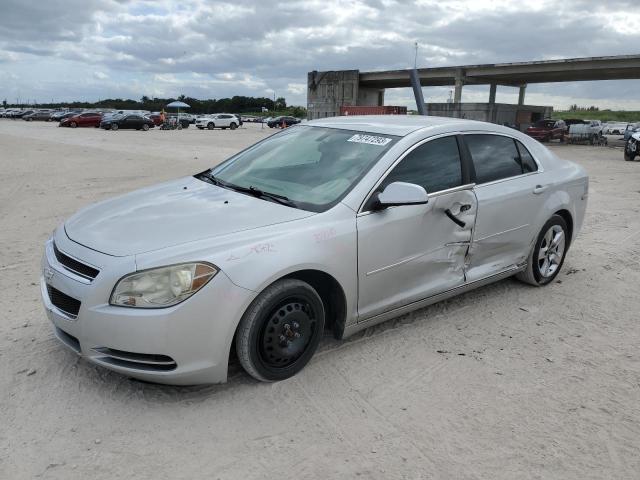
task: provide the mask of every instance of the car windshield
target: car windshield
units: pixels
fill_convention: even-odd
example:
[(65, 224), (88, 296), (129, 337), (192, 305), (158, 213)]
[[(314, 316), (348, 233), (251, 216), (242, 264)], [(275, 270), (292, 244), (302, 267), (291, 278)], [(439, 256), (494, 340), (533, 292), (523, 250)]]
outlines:
[(278, 195), (291, 201), (292, 206), (311, 211), (321, 212), (331, 207), (341, 200), (383, 154), (398, 140), (397, 136), (372, 134), (365, 132), (309, 126), (295, 126), (275, 135), (238, 154), (210, 171), (210, 175), (221, 181), (223, 186), (236, 186), (246, 189), (252, 187), (256, 191)]

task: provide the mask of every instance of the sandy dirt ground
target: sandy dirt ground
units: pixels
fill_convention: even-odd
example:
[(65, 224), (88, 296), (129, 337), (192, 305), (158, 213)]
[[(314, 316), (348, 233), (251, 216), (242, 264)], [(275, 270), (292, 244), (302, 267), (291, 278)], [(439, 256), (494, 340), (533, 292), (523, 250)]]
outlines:
[(345, 478), (402, 479), (640, 479), (640, 241), (640, 163), (624, 163), (621, 149), (556, 145), (550, 148), (586, 167), (592, 179), (585, 228), (572, 246), (558, 281), (545, 288), (534, 288), (509, 279), (393, 320), (341, 342), (326, 337), (312, 362), (295, 378), (275, 384), (256, 383), (234, 363), (226, 385), (182, 388), (145, 384), (91, 365), (60, 345), (54, 337), (39, 298), (39, 263), (44, 242), (54, 227), (83, 205), (164, 180), (198, 172), (270, 133), (254, 125), (234, 131), (108, 132), (95, 129), (62, 129), (50, 124), (0, 120), (0, 479), (97, 479), (132, 478), (177, 479), (312, 479)]

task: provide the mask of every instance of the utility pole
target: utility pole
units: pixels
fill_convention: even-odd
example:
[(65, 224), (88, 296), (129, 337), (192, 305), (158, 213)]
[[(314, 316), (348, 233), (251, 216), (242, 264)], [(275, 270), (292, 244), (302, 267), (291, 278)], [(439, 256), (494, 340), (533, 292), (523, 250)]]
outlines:
[(417, 40), (415, 43), (415, 48), (414, 65), (414, 69), (417, 69), (417, 60), (418, 50), (419, 46)]

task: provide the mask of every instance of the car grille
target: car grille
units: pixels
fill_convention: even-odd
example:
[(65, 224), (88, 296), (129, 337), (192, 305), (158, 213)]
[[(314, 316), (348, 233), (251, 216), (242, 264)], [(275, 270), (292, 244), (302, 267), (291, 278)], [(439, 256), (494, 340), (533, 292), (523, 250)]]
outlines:
[(59, 263), (65, 267), (68, 270), (73, 273), (89, 280), (93, 280), (99, 274), (99, 270), (72, 258), (60, 251), (54, 243), (53, 247), (55, 256)]
[(80, 301), (71, 297), (49, 285), (47, 285), (47, 290), (50, 301), (55, 307), (72, 318), (76, 319), (81, 305)]
[(96, 347), (92, 349), (103, 356), (96, 359), (111, 365), (127, 368), (148, 371), (169, 371), (174, 370), (177, 366), (176, 362), (169, 356), (157, 354), (145, 354), (128, 352), (104, 347)]

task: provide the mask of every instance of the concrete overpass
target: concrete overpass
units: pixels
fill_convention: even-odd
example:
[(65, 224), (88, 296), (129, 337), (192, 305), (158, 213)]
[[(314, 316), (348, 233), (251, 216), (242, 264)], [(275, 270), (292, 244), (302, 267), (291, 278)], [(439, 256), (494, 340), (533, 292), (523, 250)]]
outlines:
[[(593, 57), (540, 61), (427, 68), (417, 69), (417, 76), (421, 86), (455, 86), (454, 103), (460, 103), (464, 85), (490, 85), (489, 104), (494, 104), (497, 86), (501, 85), (520, 88), (518, 105), (524, 105), (526, 84), (603, 80), (640, 79), (640, 54), (619, 56)], [(330, 72), (309, 72), (308, 77), (308, 102), (310, 111), (319, 115), (309, 117), (327, 116), (327, 106), (330, 112), (339, 111), (339, 105), (382, 105), (384, 101), (384, 90), (388, 88), (412, 87), (411, 70), (397, 70), (370, 72), (361, 72), (357, 70)], [(318, 93), (318, 88), (324, 82), (332, 86)], [(332, 94), (335, 101), (323, 93)], [(356, 103), (335, 103), (343, 101)]]

